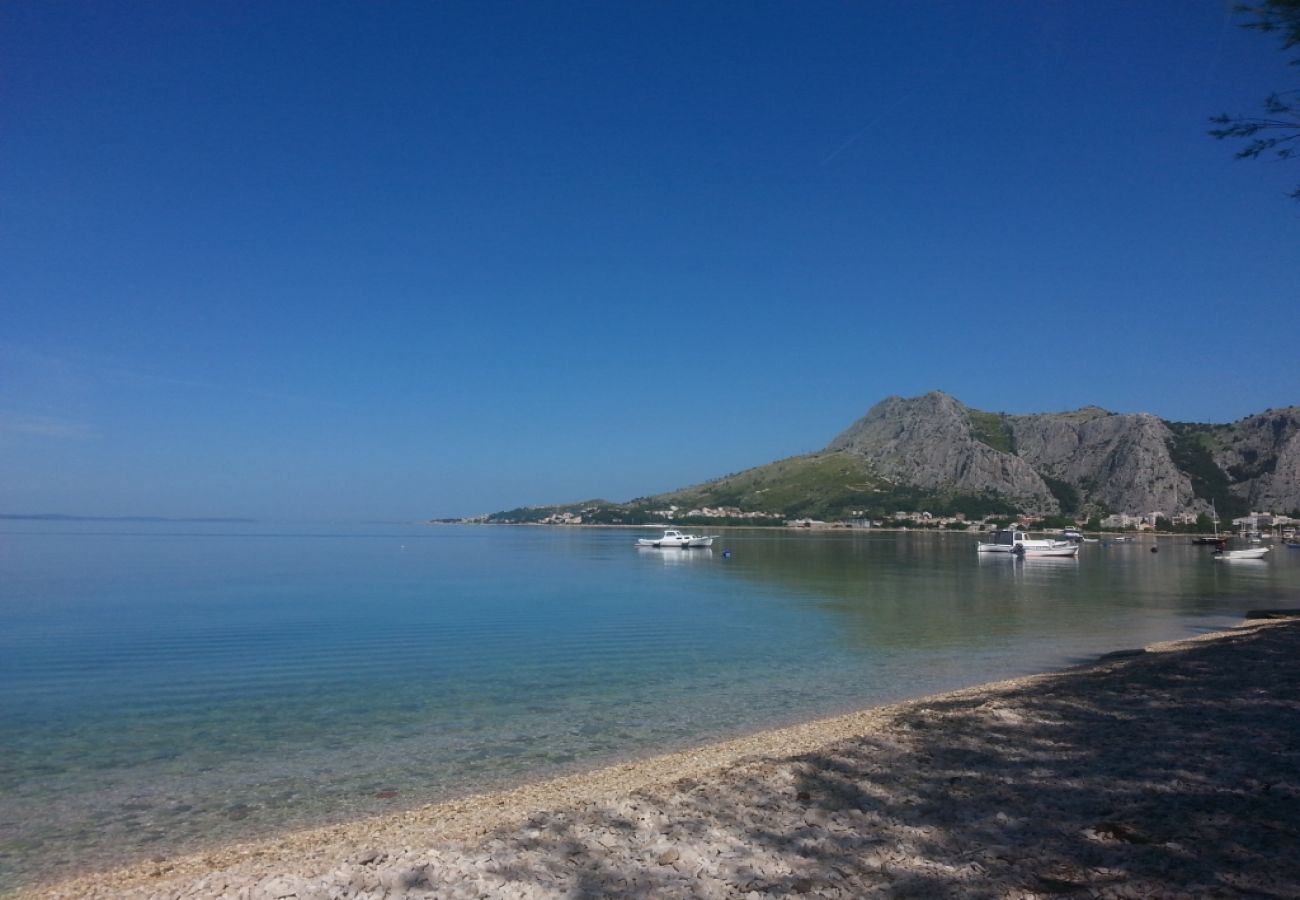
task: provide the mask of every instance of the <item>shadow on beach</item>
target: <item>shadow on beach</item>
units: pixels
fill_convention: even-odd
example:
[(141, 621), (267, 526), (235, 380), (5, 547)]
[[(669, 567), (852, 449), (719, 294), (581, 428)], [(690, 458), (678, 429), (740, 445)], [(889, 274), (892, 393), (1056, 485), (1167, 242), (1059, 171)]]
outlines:
[(739, 764), (711, 783), (678, 782), (675, 793), (653, 792), (610, 807), (534, 819), (521, 830), (491, 835), (485, 868), (511, 885), (579, 896), (786, 896), (995, 896), (1092, 892), (1103, 895), (1300, 897), (1300, 622), (1237, 632), (1164, 652), (1139, 655), (1006, 689), (958, 693), (906, 708), (877, 731), (815, 753)]

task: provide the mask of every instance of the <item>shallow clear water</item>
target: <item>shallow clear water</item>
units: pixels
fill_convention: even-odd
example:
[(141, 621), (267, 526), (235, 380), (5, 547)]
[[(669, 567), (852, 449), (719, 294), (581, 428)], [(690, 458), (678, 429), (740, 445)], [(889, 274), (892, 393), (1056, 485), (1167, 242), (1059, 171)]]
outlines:
[(1191, 634), (1235, 621), (1250, 607), (1300, 606), (1300, 552), (1277, 546), (1266, 562), (1218, 563), (1185, 540), (1085, 546), (1079, 561), (978, 558), (971, 535), (727, 531), (712, 551), (637, 550), (632, 530), (469, 526), (274, 527), (265, 526), (0, 522), (0, 889), (53, 875), (407, 806), (897, 699), (1068, 664), (1110, 650)]

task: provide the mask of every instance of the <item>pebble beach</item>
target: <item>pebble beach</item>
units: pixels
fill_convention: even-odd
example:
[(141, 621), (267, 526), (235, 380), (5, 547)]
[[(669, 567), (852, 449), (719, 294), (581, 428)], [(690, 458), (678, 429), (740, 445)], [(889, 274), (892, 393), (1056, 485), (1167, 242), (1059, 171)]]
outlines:
[(132, 867), (29, 888), (22, 898), (261, 898), (680, 897), (1237, 897), (1300, 897), (1300, 618), (1257, 619), (1225, 632), (1113, 654), (1090, 665), (948, 693), (522, 787), (179, 858), (160, 856)]

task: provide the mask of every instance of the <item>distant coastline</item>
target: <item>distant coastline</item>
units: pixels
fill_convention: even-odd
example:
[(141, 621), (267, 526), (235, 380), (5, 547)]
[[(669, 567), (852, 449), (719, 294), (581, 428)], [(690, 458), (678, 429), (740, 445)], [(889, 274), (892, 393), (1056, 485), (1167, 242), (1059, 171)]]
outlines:
[[(732, 532), (741, 531), (814, 533), (823, 534), (829, 532), (861, 534), (925, 533), (966, 537), (989, 533), (993, 527), (958, 530), (918, 526), (882, 526), (862, 527), (838, 523), (747, 525), (719, 523), (690, 524), (690, 528), (717, 528)], [(490, 526), (564, 529), (651, 530), (682, 527), (681, 523), (663, 522), (635, 524), (580, 523), (572, 524), (488, 521), (476, 518), (455, 519), (451, 518), (437, 518), (415, 523), (430, 526)], [(1167, 532), (1147, 529), (1142, 531), (1107, 530), (1087, 531), (1088, 535), (1104, 538), (1115, 537), (1162, 539), (1174, 539), (1209, 536), (1211, 532)], [(1032, 526), (1023, 529), (1035, 533), (1056, 533), (1061, 529)], [(1230, 540), (1233, 534), (1224, 532), (1225, 540)]]
[(24, 514), (0, 513), (0, 520), (83, 522), (148, 522), (171, 523), (255, 523), (257, 519), (234, 517), (172, 517), (150, 516), (93, 516), (45, 513), (39, 514)]

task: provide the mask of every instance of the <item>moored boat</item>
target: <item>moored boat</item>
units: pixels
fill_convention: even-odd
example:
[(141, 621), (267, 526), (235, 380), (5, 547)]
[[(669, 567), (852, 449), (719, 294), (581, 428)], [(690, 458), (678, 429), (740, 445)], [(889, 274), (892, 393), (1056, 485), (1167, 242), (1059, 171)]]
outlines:
[(1077, 557), (1080, 545), (1066, 540), (1065, 542), (1047, 542), (1048, 546), (1032, 546), (1024, 545), (1018, 553), (1026, 558), (1043, 557)]
[(1058, 541), (1047, 539), (1031, 539), (1026, 532), (1009, 529), (1000, 529), (994, 532), (992, 541), (977, 543), (977, 553), (997, 553), (1012, 554), (1027, 557), (1072, 557), (1077, 555), (1080, 544), (1068, 540)]
[(1198, 545), (1208, 545), (1215, 546), (1219, 552), (1226, 550), (1229, 535), (1220, 535), (1217, 528), (1218, 522), (1217, 509), (1211, 500), (1212, 518), (1214, 532), (1213, 536), (1200, 536), (1192, 539), (1192, 543)]
[(681, 532), (677, 530), (667, 529), (660, 538), (648, 538), (638, 539), (637, 546), (642, 547), (691, 549), (696, 548), (707, 548), (712, 546), (714, 536), (699, 536)]

